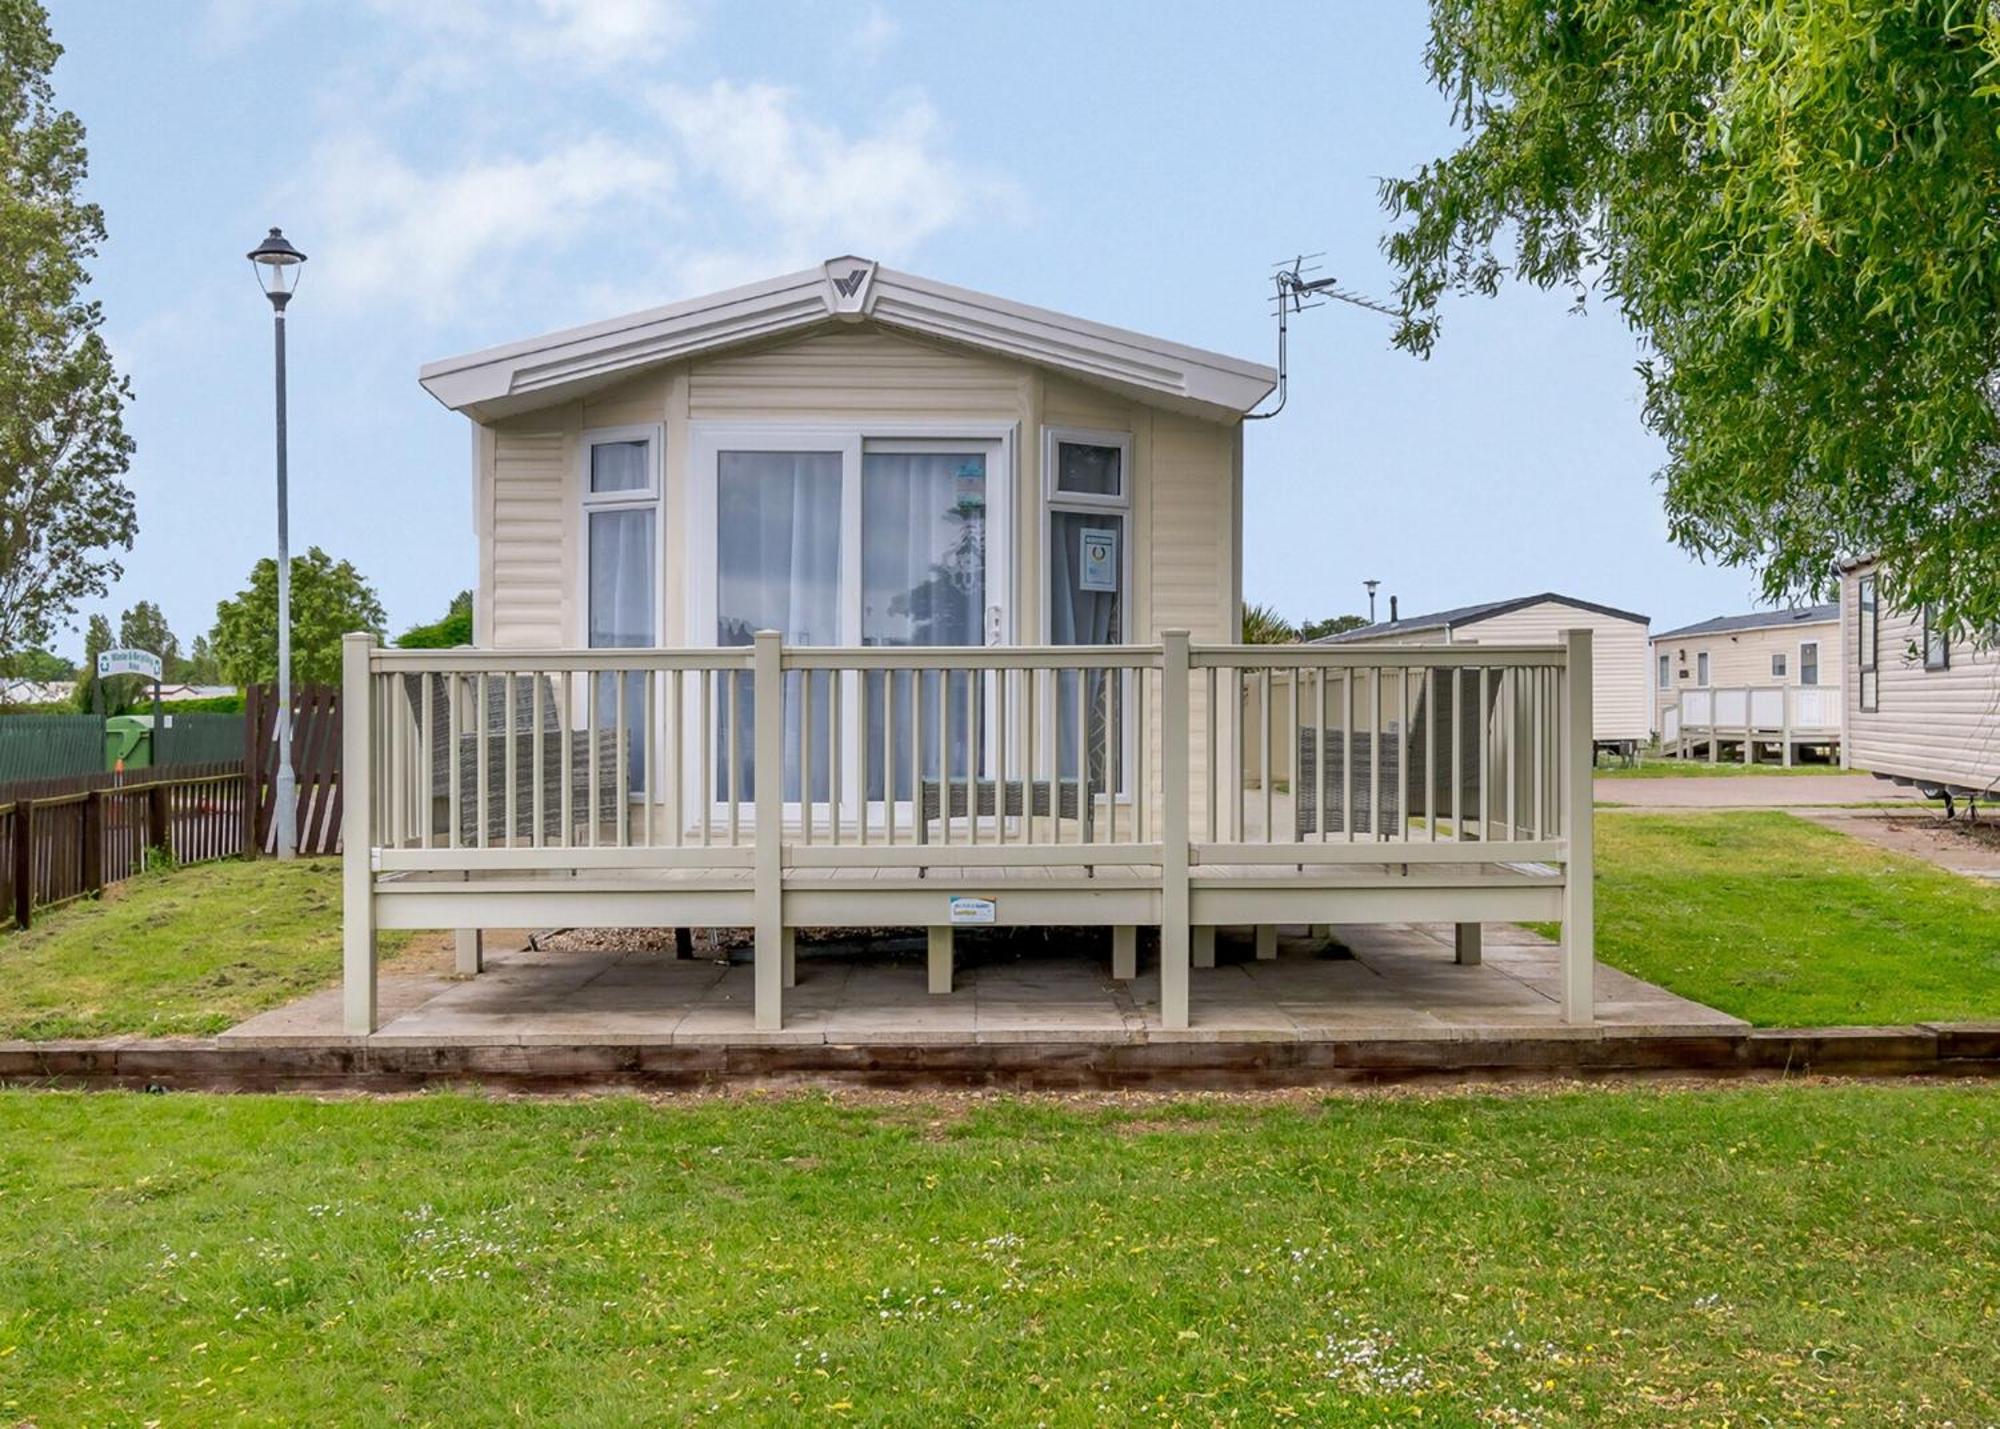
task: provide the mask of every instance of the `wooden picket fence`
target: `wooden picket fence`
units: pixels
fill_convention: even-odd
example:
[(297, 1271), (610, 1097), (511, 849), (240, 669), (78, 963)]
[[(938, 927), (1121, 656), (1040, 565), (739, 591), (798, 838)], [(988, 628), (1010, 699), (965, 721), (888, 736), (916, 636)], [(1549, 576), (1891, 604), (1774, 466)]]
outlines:
[(105, 886), (133, 876), (155, 858), (186, 865), (234, 856), (243, 852), (249, 803), (244, 768), (238, 763), (178, 767), (152, 778), (100, 773), (9, 785), (10, 802), (0, 805), (0, 909), (10, 910), (16, 927), (28, 928), (35, 911), (101, 892)]
[[(303, 855), (330, 855), (339, 852), (341, 817), (339, 766), (341, 746), (341, 697), (337, 685), (306, 685), (293, 690), (293, 761), (297, 800), (296, 849)], [(247, 691), (245, 721), (245, 768), (254, 774), (252, 797), (246, 807), (255, 824), (247, 835), (249, 847), (264, 853), (276, 852), (275, 818), (277, 757), (276, 734), (277, 702), (273, 686), (253, 686)]]

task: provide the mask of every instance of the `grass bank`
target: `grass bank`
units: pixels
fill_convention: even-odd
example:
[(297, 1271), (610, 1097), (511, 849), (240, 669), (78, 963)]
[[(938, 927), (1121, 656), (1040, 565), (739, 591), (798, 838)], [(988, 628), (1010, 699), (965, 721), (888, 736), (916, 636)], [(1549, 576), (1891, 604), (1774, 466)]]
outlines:
[(811, 1099), (658, 1103), (623, 1097), (563, 1102), (0, 1095), (0, 1412), (22, 1422), (791, 1422), (1600, 1424), (1605, 1422), (1990, 1423), (1999, 1415), (2000, 1090), (1797, 1087), (1341, 1100), (1275, 1105), (1140, 1102), (1105, 1108), (1007, 1100), (858, 1105)]
[[(337, 860), (319, 859), (292, 862), (231, 860), (149, 873), (114, 886), (99, 900), (84, 900), (39, 915), (30, 931), (0, 935), (0, 1038), (50, 1039), (135, 1033), (156, 1036), (213, 1034), (258, 1011), (283, 1003), (336, 979), (340, 964), (340, 886)], [(385, 954), (407, 946), (408, 935), (383, 935)]]
[(1816, 1025), (2000, 1018), (2000, 887), (1987, 886), (1780, 812), (1623, 813), (1598, 818), (1598, 952), (1602, 961), (1760, 1025)]

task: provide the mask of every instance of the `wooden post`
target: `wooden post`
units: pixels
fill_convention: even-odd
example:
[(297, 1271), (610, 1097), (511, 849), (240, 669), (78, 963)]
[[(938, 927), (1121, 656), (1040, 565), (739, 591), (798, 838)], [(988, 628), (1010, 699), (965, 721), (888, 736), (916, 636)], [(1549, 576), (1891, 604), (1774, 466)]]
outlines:
[(782, 930), (782, 949), (783, 986), (788, 990), (796, 987), (796, 929), (788, 926)]
[(1112, 928), (1112, 976), (1114, 980), (1127, 981), (1135, 979), (1137, 975), (1137, 927), (1130, 925), (1117, 925)]
[(104, 804), (102, 790), (91, 790), (86, 794), (82, 807), (81, 830), (81, 880), (84, 891), (94, 896), (101, 894), (104, 887), (103, 857), (104, 853)]
[(1273, 924), (1263, 923), (1255, 926), (1255, 956), (1257, 960), (1274, 960), (1278, 957), (1277, 944), (1277, 927)]
[(1789, 769), (1793, 765), (1792, 702), (1789, 688), (1780, 685), (1779, 694), (1781, 704), (1783, 727), (1783, 741), (1781, 767)]
[(34, 859), (33, 854), (34, 832), (34, 804), (31, 799), (16, 800), (14, 819), (13, 872), (14, 894), (14, 920), (18, 929), (27, 930), (32, 924)]
[(373, 751), (371, 747), (370, 665), (374, 638), (367, 633), (350, 633), (343, 637), (343, 692), (342, 767), (345, 772), (342, 815), (343, 953), (343, 1022), (348, 1035), (371, 1035), (377, 1027), (377, 968), (373, 897)]
[(1216, 966), (1216, 928), (1211, 925), (1202, 925), (1192, 928), (1192, 959), (1194, 968), (1211, 969)]
[[(1161, 1018), (1165, 1029), (1184, 1030), (1190, 1026), (1190, 898), (1189, 875), (1190, 841), (1190, 670), (1189, 631), (1169, 630), (1162, 633), (1163, 657), (1160, 708), (1160, 761), (1162, 785), (1162, 831)], [(1207, 712), (1212, 729), (1216, 711)]]
[(1594, 823), (1590, 753), (1593, 739), (1593, 649), (1589, 628), (1565, 631), (1567, 694), (1564, 729), (1568, 773), (1564, 830), (1566, 845), (1560, 1005), (1564, 1023), (1587, 1024), (1594, 1020)]
[(782, 826), (783, 806), (783, 682), (781, 637), (777, 631), (761, 630), (753, 635), (753, 689), (754, 711), (753, 755), (754, 863), (754, 1027), (758, 1030), (780, 1030), (783, 1016)]
[(1459, 965), (1476, 966), (1482, 962), (1483, 944), (1483, 925), (1479, 923), (1458, 923), (1455, 932), (1455, 960)]
[(455, 931), (455, 969), (458, 974), (469, 976), (483, 973), (483, 930), (475, 928), (460, 928)]
[(936, 925), (928, 928), (927, 986), (929, 994), (946, 995), (953, 991), (954, 971), (954, 929), (949, 925)]
[(175, 858), (171, 821), (170, 787), (163, 783), (157, 783), (148, 788), (147, 827), (152, 847), (160, 851), (166, 863), (171, 864)]

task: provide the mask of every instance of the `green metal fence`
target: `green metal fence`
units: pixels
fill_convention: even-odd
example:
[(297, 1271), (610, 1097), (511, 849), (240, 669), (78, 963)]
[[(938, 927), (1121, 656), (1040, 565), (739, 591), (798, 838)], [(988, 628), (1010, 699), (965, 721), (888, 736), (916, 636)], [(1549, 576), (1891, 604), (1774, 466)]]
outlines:
[(100, 771), (104, 766), (105, 745), (102, 719), (92, 714), (20, 714), (0, 718), (0, 785), (19, 780), (46, 779)]
[(155, 763), (164, 765), (211, 764), (243, 759), (245, 746), (245, 720), (243, 714), (203, 713), (173, 714), (168, 706), (171, 728), (155, 733)]

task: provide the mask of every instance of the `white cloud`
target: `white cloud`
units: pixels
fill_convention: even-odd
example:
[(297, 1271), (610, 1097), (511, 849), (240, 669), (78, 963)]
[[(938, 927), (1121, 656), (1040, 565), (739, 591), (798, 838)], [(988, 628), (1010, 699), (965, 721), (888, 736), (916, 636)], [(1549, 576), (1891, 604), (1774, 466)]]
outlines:
[[(698, 0), (367, 0), (369, 9), (392, 25), (394, 65), (408, 76), (450, 86), (486, 74), (497, 60), (525, 66), (566, 65), (599, 71), (624, 63), (656, 60), (694, 33)], [(303, 0), (208, 0), (201, 25), (210, 43), (224, 49), (241, 47), (298, 18), (308, 8)], [(340, 15), (352, 0), (319, 0), (322, 12)]]
[(371, 136), (355, 134), (323, 144), (308, 168), (316, 180), (305, 196), (319, 259), (311, 276), (340, 296), (359, 302), (389, 299), (437, 318), (452, 313), (469, 295), (502, 287), (518, 259), (531, 255), (541, 261), (601, 233), (630, 235), (632, 226), (619, 220), (657, 212), (674, 188), (673, 166), (665, 156), (597, 135), (562, 145), (535, 157), (480, 159), (435, 172), (420, 172)]
[(900, 36), (900, 24), (880, 3), (872, 3), (868, 8), (859, 25), (851, 30), (844, 32), (846, 46), (852, 54), (864, 62), (872, 63), (879, 60)]
[(1012, 201), (1011, 187), (970, 171), (949, 156), (942, 124), (928, 100), (912, 97), (897, 104), (871, 132), (850, 135), (805, 115), (794, 92), (771, 85), (718, 81), (704, 89), (671, 88), (660, 92), (655, 101), (689, 172), (700, 175), (744, 212), (741, 229), (753, 248), (807, 260), (842, 248), (898, 261), (935, 234), (986, 209), (1006, 210)]

